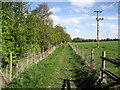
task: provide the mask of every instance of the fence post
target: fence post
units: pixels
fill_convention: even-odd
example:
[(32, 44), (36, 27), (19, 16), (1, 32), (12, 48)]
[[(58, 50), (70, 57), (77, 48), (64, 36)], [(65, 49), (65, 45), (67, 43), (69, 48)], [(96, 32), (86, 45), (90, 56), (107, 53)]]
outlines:
[(8, 78), (8, 72), (9, 68), (7, 64), (6, 68), (5, 73), (7, 80)]
[(76, 44), (76, 54), (78, 54), (78, 46)]
[(33, 63), (35, 63), (35, 48), (33, 48)]
[(26, 69), (28, 66), (28, 56), (29, 54), (27, 52), (27, 58)]
[(10, 54), (10, 82), (12, 79), (12, 51)]
[(42, 58), (44, 58), (44, 46), (42, 46)]
[(81, 54), (83, 62), (86, 64), (85, 61), (85, 56), (84, 51), (84, 47), (82, 47), (82, 51)]
[(92, 47), (91, 52), (91, 56), (90, 67), (93, 68), (94, 68), (94, 49)]
[(19, 69), (18, 70), (19, 66), (18, 68), (19, 64), (19, 61), (16, 66), (16, 75), (18, 75)]
[[(102, 59), (102, 69), (103, 69), (101, 72), (101, 76), (102, 82), (107, 83), (105, 75), (103, 70), (106, 70), (105, 69), (105, 61), (106, 60)], [(103, 51), (102, 54), (103, 57), (107, 56), (106, 55), (105, 51)]]

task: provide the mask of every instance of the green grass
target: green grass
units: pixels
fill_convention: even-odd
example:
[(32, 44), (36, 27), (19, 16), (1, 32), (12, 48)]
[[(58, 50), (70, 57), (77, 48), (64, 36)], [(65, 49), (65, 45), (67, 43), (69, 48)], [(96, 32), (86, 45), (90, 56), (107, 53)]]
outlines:
[[(72, 88), (78, 88), (78, 90), (81, 89), (85, 89), (99, 87), (103, 87), (104, 85), (97, 82), (99, 76), (99, 72), (90, 68), (86, 67), (85, 66), (80, 56), (76, 54), (68, 44), (61, 44), (60, 47), (55, 50), (55, 52), (50, 55), (50, 56), (43, 60), (27, 69), (22, 73), (20, 74), (15, 78), (14, 78), (10, 84), (5, 87), (8, 88), (62, 88), (64, 78), (65, 79), (70, 80), (74, 80), (74, 82), (70, 82), (71, 89)], [(77, 50), (81, 51), (82, 46), (84, 46), (86, 54), (87, 55), (89, 56), (90, 48), (91, 48), (95, 47), (96, 43), (73, 43), (73, 45), (76, 45), (80, 48)], [(101, 51), (105, 50), (105, 47), (107, 51), (107, 47), (103, 45), (102, 48), (99, 49), (99, 52), (97, 51), (98, 49), (95, 48), (95, 52), (97, 52), (95, 58), (98, 57), (95, 60), (95, 63), (101, 62), (100, 58), (98, 58)], [(114, 45), (116, 45), (116, 42), (113, 42)], [(104, 42), (105, 45), (108, 43)], [(99, 66), (101, 65), (97, 65), (95, 66)]]
[[(36, 64), (29, 68), (25, 70), (25, 71), (15, 78), (13, 80), (10, 84), (5, 87), (8, 88), (61, 88), (63, 83), (63, 79), (72, 79), (73, 73), (73, 72), (69, 71), (77, 67), (80, 67), (80, 64), (83, 62), (79, 59), (81, 58), (77, 55), (75, 53), (69, 46), (68, 44), (63, 44), (65, 45), (62, 45), (58, 48), (57, 49), (54, 53), (45, 59), (41, 61), (37, 64)], [(74, 83), (72, 86), (74, 87)]]
[[(98, 49), (96, 48), (97, 42), (92, 42), (78, 43), (72, 43), (72, 45), (74, 45), (78, 47), (78, 50), (80, 54), (82, 52), (82, 48), (84, 48), (85, 56), (88, 63), (90, 63), (91, 52), (91, 48), (94, 48), (94, 61), (96, 69), (98, 69), (99, 70), (101, 66), (101, 61), (102, 61), (100, 57), (101, 55), (102, 57), (102, 52), (105, 51), (106, 53), (106, 57), (113, 58), (111, 59), (116, 59), (120, 60), (120, 57), (118, 57), (118, 41), (110, 41), (106, 42), (100, 42), (100, 48)], [(111, 71), (115, 73), (120, 75), (120, 73), (119, 68), (112, 64), (106, 61), (106, 68)]]

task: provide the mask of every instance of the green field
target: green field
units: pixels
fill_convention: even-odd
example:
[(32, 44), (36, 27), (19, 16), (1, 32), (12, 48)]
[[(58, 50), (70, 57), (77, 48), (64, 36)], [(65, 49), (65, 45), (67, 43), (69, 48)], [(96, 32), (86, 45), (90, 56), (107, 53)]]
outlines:
[[(78, 47), (77, 49), (79, 50), (77, 50), (81, 55), (82, 50), (84, 50), (85, 56), (85, 60), (89, 63), (90, 63), (91, 53), (91, 49), (94, 48), (94, 61), (96, 69), (98, 69), (99, 70), (101, 66), (101, 61), (102, 61), (100, 57), (102, 56), (102, 52), (105, 51), (106, 53), (106, 57), (113, 58), (111, 59), (116, 59), (120, 60), (120, 57), (118, 57), (118, 41), (109, 41), (105, 42), (100, 42), (100, 48), (99, 49), (95, 47), (97, 46), (97, 42), (91, 42), (77, 43), (72, 43), (73, 46)], [(112, 71), (113, 72), (117, 74), (119, 74), (119, 70), (118, 67), (117, 67), (114, 65), (108, 62), (106, 62), (106, 67), (107, 69)]]
[[(79, 88), (83, 89), (87, 88), (102, 87), (102, 85), (100, 86), (98, 86), (97, 82), (99, 75), (99, 71), (101, 64), (101, 60), (100, 58), (102, 51), (106, 51), (107, 52), (106, 56), (109, 57), (116, 59), (118, 59), (117, 54), (117, 49), (118, 51), (117, 44), (119, 42), (101, 42), (100, 44), (100, 48), (98, 49), (94, 47), (96, 47), (96, 43), (94, 42), (90, 43), (72, 43), (73, 46), (77, 46), (78, 48), (77, 50), (81, 52), (82, 47), (84, 46), (84, 50), (87, 58), (86, 59), (89, 63), (90, 58), (87, 57), (90, 57), (90, 52), (91, 48), (94, 48), (95, 50), (95, 64), (96, 70), (91, 69), (85, 66), (80, 56), (75, 53), (69, 45), (70, 44), (64, 44), (60, 45), (60, 47), (56, 49), (54, 53), (49, 56), (45, 59), (27, 69), (16, 77), (13, 80), (10, 84), (5, 87), (8, 88), (62, 88), (63, 83), (64, 84), (63, 80), (65, 79), (69, 80), (73, 80), (75, 81), (71, 81), (70, 84), (71, 88)], [(106, 68), (107, 67), (113, 71), (118, 74), (118, 67), (116, 70), (116, 67), (110, 64), (107, 64)], [(88, 84), (89, 82), (89, 86)]]

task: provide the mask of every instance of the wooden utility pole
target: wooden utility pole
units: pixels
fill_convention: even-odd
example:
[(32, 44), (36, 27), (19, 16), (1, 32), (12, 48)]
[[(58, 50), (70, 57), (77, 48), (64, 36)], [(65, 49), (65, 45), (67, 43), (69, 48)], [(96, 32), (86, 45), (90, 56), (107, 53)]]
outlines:
[(97, 19), (96, 17), (97, 23), (97, 48), (99, 48), (99, 20), (103, 20), (103, 18), (98, 18), (98, 14), (102, 12), (103, 11), (93, 11), (97, 13)]

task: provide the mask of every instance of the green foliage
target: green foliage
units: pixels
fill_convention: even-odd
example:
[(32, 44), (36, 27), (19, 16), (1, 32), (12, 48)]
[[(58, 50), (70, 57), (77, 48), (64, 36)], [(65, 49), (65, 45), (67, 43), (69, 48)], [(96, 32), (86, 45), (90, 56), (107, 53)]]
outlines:
[(90, 88), (88, 89), (96, 88), (95, 85), (96, 87), (97, 80), (99, 76), (99, 75), (96, 71), (91, 69), (84, 66), (82, 67), (78, 68), (80, 69), (76, 69), (74, 70), (75, 74), (75, 77), (74, 75), (75, 79), (75, 84), (78, 90), (79, 89), (80, 90), (86, 89)]
[(2, 2), (2, 50), (2, 62), (3, 66), (7, 66), (5, 65), (9, 64), (9, 55), (11, 51), (13, 53), (13, 64), (15, 64), (14, 62), (16, 62), (21, 58), (22, 58), (26, 57), (27, 53), (34, 50), (36, 51), (36, 53), (40, 52), (42, 47), (46, 48), (45, 49), (45, 50), (51, 47), (51, 46), (60, 44), (62, 42), (67, 42), (71, 40), (70, 36), (65, 32), (65, 28), (59, 25), (58, 27), (53, 27), (53, 21), (50, 17), (50, 16), (52, 13), (50, 12), (48, 7), (47, 4), (42, 4), (38, 5), (38, 7), (32, 11), (30, 11), (30, 4), (25, 2)]

